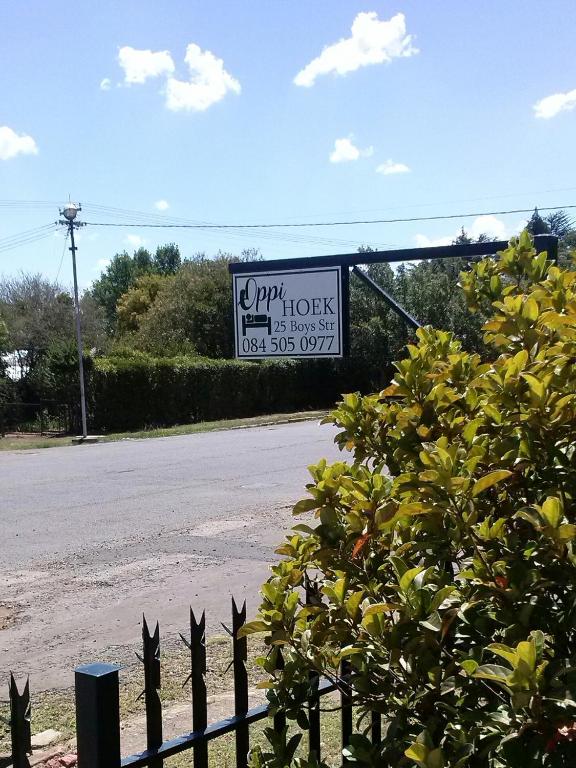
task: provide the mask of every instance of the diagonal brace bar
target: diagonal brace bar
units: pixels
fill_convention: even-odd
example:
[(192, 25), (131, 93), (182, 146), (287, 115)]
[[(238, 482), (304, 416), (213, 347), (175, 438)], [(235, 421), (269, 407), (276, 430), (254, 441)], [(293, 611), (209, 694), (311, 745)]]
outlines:
[(389, 307), (404, 319), (404, 321), (414, 329), (422, 328), (421, 324), (410, 314), (388, 293), (357, 266), (353, 266), (352, 272), (363, 281), (388, 304)]

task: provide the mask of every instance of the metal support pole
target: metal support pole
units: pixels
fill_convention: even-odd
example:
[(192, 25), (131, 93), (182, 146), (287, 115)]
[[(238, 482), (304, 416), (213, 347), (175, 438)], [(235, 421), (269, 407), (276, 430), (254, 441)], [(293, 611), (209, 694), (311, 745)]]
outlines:
[(120, 733), (119, 692), (118, 665), (97, 663), (78, 667), (75, 672), (76, 722), (78, 758), (78, 768), (121, 768)]
[(74, 234), (74, 222), (70, 221), (68, 226), (71, 240), (71, 246), (69, 249), (72, 254), (73, 275), (74, 287), (74, 295), (75, 317), (79, 367), (80, 393), (81, 412), (82, 424), (82, 437), (87, 438), (87, 427), (84, 374), (83, 359), (83, 351), (81, 329), (81, 325), (80, 308), (78, 294), (76, 262), (75, 254), (77, 249), (75, 245)]
[(553, 235), (545, 234), (543, 235), (534, 235), (534, 243), (537, 253), (545, 251), (547, 252), (548, 259), (557, 264), (558, 258), (558, 237)]
[(351, 271), (364, 282), (387, 303), (389, 307), (402, 317), (403, 320), (415, 330), (422, 327), (418, 321), (411, 315), (391, 296), (380, 286), (376, 283), (364, 272), (355, 265)]

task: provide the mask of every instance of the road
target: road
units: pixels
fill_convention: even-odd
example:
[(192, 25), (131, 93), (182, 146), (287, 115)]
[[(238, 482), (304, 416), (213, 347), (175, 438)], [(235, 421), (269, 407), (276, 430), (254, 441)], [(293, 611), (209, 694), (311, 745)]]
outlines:
[(303, 495), (308, 476), (306, 467), (324, 457), (334, 461), (341, 455), (333, 443), (334, 428), (310, 422), (155, 439), (0, 453), (0, 572), (2, 576), (0, 598), (0, 681), (5, 680), (8, 670), (30, 674), (34, 691), (72, 684), (74, 665), (97, 660), (121, 661), (138, 647), (143, 611), (149, 620), (160, 620), (162, 636), (167, 639), (186, 629), (189, 603), (197, 610), (206, 609), (208, 628), (215, 632), (221, 621), (229, 622), (230, 596), (247, 601), (249, 615), (258, 605), (258, 587), (265, 579), (277, 545), (292, 522), (290, 507)]

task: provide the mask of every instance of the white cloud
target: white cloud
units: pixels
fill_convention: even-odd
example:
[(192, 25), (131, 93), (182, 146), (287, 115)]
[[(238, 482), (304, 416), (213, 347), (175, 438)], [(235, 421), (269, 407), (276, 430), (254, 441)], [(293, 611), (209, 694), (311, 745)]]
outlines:
[(535, 103), (533, 107), (537, 118), (549, 119), (564, 111), (570, 111), (576, 107), (576, 89), (563, 93), (557, 93), (544, 98)]
[[(473, 240), (477, 240), (480, 235), (487, 235), (490, 239), (497, 240), (507, 240), (513, 235), (518, 233), (524, 226), (523, 222), (519, 223), (515, 226), (507, 227), (503, 221), (492, 215), (484, 215), (476, 218), (470, 226), (464, 226), (465, 233)], [(433, 247), (438, 246), (451, 245), (454, 241), (461, 233), (461, 229), (457, 229), (453, 234), (446, 236), (435, 238), (429, 238), (428, 236), (420, 234), (415, 235), (414, 239), (417, 247)]]
[(491, 238), (497, 240), (505, 240), (510, 236), (505, 223), (496, 217), (491, 215), (485, 215), (476, 218), (470, 227), (467, 231), (472, 239), (476, 239), (482, 234), (487, 235)]
[(175, 68), (171, 55), (169, 51), (160, 51), (154, 52), (148, 49), (144, 50), (135, 49), (130, 46), (125, 46), (119, 49), (118, 60), (120, 65), (124, 71), (124, 82), (127, 84), (142, 84), (149, 78), (172, 74)]
[(102, 271), (106, 269), (109, 265), (111, 263), (111, 259), (109, 258), (101, 258), (96, 262), (96, 266), (94, 268), (95, 271)]
[(294, 77), (294, 83), (299, 86), (311, 87), (319, 76), (334, 73), (344, 75), (365, 66), (387, 62), (399, 57), (409, 57), (419, 52), (412, 44), (412, 35), (406, 35), (405, 17), (401, 12), (386, 21), (380, 21), (376, 12), (362, 12), (357, 15), (352, 24), (350, 37), (341, 39), (337, 43), (324, 47), (320, 55), (309, 63)]
[(125, 240), (127, 244), (137, 249), (144, 246), (146, 242), (144, 238), (138, 235), (127, 235)]
[(420, 234), (416, 234), (414, 238), (415, 243), (417, 248), (433, 247), (451, 245), (456, 236), (450, 236), (435, 238), (429, 238), (428, 236)]
[(38, 149), (35, 140), (29, 135), (19, 135), (13, 130), (6, 126), (0, 126), (0, 160), (7, 160), (19, 155), (38, 154)]
[(107, 91), (111, 89), (111, 80), (108, 78), (103, 78), (100, 83), (100, 90)]
[(155, 208), (160, 211), (165, 211), (170, 207), (168, 202), (166, 200), (162, 199), (155, 202), (154, 205)]
[(229, 91), (239, 94), (241, 90), (240, 83), (227, 72), (224, 68), (223, 60), (218, 58), (209, 51), (204, 51), (197, 45), (193, 43), (187, 46), (185, 61), (190, 71), (190, 78), (187, 82), (171, 77), (167, 79), (166, 94), (166, 107), (173, 111), (203, 111), (207, 109), (213, 104), (224, 98)]
[(330, 163), (337, 163), (354, 161), (362, 157), (368, 157), (372, 155), (374, 150), (371, 146), (364, 149), (360, 149), (353, 144), (351, 138), (335, 139), (334, 148), (329, 157)]
[(406, 165), (402, 163), (395, 162), (389, 158), (385, 163), (378, 165), (375, 172), (385, 175), (392, 175), (397, 174), (408, 173), (412, 170)]

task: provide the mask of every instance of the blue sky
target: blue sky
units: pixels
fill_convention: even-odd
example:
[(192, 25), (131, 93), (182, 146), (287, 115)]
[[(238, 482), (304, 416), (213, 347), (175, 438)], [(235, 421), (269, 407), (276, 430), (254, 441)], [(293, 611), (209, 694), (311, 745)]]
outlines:
[[(574, 55), (576, 8), (575, 0), (459, 0), (370, 2), (335, 0), (165, 1), (141, 0), (77, 2), (69, 7), (38, 0), (0, 4), (0, 221), (0, 275), (23, 269), (70, 281), (70, 267), (61, 232), (39, 231), (43, 239), (7, 250), (8, 239), (56, 221), (60, 202), (81, 201), (86, 222), (152, 222), (173, 219), (232, 224), (390, 218), (576, 204), (576, 65)], [(363, 242), (383, 248), (432, 244), (453, 238), (463, 223), (471, 232), (508, 236), (519, 227), (523, 217), (516, 214), (493, 219), (256, 231), (157, 230), (141, 228), (86, 227), (79, 233), (79, 282), (87, 287), (113, 253), (175, 241), (185, 255), (259, 247), (266, 259), (350, 252)]]

